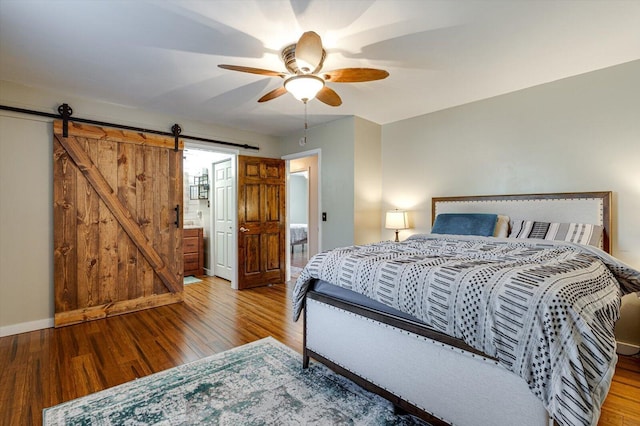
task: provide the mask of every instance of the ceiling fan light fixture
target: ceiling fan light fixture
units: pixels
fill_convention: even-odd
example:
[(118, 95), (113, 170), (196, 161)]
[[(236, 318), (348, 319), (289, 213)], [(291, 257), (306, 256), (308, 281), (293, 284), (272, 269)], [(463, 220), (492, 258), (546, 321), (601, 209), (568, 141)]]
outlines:
[(327, 53), (322, 46), (322, 41), (319, 35), (311, 30), (303, 33), (298, 42), (285, 47), (280, 53), (287, 72), (281, 72), (244, 66), (224, 64), (218, 65), (220, 68), (247, 73), (284, 79), (284, 84), (268, 92), (258, 99), (260, 103), (272, 100), (289, 92), (297, 99), (305, 103), (315, 98), (328, 106), (337, 107), (343, 103), (340, 97), (332, 88), (326, 86), (326, 82), (339, 83), (353, 83), (380, 80), (389, 76), (388, 72), (384, 70), (371, 68), (345, 68), (322, 72), (323, 64)]
[(317, 76), (308, 74), (303, 74), (290, 77), (284, 82), (284, 88), (297, 99), (301, 101), (306, 102), (313, 99), (317, 94), (325, 85), (325, 81), (321, 78)]

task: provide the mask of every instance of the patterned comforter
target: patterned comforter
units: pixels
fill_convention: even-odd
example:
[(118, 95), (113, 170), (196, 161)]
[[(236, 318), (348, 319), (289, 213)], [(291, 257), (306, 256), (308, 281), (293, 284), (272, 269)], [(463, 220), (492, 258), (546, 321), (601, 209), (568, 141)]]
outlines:
[(342, 248), (320, 253), (311, 259), (297, 280), (293, 295), (295, 321), (299, 317), (311, 279), (316, 278), (355, 291), (415, 317), (437, 330), (457, 338), (495, 358), (504, 366), (524, 379), (533, 393), (542, 401), (550, 414), (560, 425), (595, 425), (611, 382), (617, 357), (615, 353), (614, 323), (618, 319), (621, 293), (640, 291), (640, 273), (596, 248), (569, 243), (538, 240), (520, 240), (462, 236), (419, 235), (400, 243), (387, 242)]

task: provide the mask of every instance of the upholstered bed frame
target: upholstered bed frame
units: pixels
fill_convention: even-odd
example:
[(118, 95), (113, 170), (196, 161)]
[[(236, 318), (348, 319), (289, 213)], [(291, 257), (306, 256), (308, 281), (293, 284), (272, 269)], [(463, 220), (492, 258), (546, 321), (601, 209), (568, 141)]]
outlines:
[(443, 197), (432, 198), (432, 222), (439, 213), (499, 213), (515, 218), (549, 222), (563, 222), (586, 223), (603, 226), (602, 249), (610, 254), (611, 248), (611, 206), (611, 192), (582, 192), (578, 193), (530, 194), (491, 196)]
[[(542, 403), (530, 391), (525, 381), (503, 367), (496, 361), (459, 340), (434, 331), (419, 323), (316, 292), (311, 291), (307, 294), (304, 315), (304, 341), (303, 366), (307, 368), (310, 358), (317, 360), (366, 388), (385, 397), (397, 408), (422, 418), (436, 425), (553, 425)], [(440, 213), (461, 213), (476, 212), (505, 214), (513, 217), (542, 221), (591, 223), (604, 227), (603, 248), (608, 252), (611, 246), (611, 192), (588, 192), (587, 193), (533, 194), (498, 196), (440, 197), (432, 199), (432, 220)]]

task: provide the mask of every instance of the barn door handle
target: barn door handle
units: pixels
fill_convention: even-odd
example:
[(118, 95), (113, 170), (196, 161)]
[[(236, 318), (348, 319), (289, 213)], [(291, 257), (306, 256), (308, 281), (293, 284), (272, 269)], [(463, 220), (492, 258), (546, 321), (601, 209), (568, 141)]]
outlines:
[(248, 232), (249, 230), (249, 229), (244, 227), (240, 227), (239, 231), (240, 230), (242, 232)]
[(174, 223), (179, 229), (180, 225), (180, 206), (178, 203), (174, 209), (174, 210), (176, 213), (176, 219)]

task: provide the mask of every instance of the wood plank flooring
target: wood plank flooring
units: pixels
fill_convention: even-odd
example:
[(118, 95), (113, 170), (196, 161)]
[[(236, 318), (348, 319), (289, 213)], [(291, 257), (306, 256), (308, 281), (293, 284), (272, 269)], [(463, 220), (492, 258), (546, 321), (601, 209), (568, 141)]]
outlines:
[[(0, 426), (40, 425), (44, 408), (235, 347), (271, 335), (300, 353), (302, 346), (302, 322), (293, 323), (287, 285), (277, 285), (241, 291), (232, 291), (226, 281), (205, 277), (202, 283), (185, 286), (185, 302), (58, 329), (48, 329), (0, 338)], [(600, 426), (640, 426), (640, 359), (621, 357), (617, 367), (610, 393), (603, 408)]]
[(302, 251), (302, 247), (298, 246), (294, 246), (294, 248), (291, 254), (291, 259), (290, 261), (291, 265), (299, 268), (303, 268), (307, 264), (308, 260), (308, 251)]

